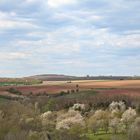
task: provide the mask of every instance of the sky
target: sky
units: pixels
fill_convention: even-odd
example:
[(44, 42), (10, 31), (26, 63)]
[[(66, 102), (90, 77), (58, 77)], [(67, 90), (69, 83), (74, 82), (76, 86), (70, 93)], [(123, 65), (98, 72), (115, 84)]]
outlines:
[(140, 0), (63, 0), (0, 0), (0, 77), (19, 77), (40, 74), (60, 74), (75, 75), (80, 76), (87, 75), (140, 75), (140, 4)]

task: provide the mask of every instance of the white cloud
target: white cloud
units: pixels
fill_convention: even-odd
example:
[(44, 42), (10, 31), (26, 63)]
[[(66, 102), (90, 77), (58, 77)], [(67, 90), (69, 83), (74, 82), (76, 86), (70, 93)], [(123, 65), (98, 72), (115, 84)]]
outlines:
[(48, 0), (48, 4), (50, 7), (54, 7), (54, 8), (65, 5), (70, 4), (72, 4), (76, 2), (76, 0)]
[(37, 1), (39, 0), (26, 0), (27, 3), (32, 3)]
[(41, 39), (39, 40), (15, 40), (15, 42), (16, 46), (20, 46), (20, 47), (32, 52), (33, 49), (35, 51), (33, 52), (39, 53), (54, 54), (52, 53), (61, 54), (59, 53), (66, 54), (72, 54), (73, 52), (77, 53), (83, 51), (83, 47), (86, 48), (84, 47), (91, 49), (97, 48), (99, 49), (108, 47), (109, 49), (109, 46), (111, 51), (112, 47), (124, 47), (126, 48), (131, 46), (132, 47), (139, 47), (140, 45), (140, 35), (131, 33), (132, 34), (124, 35), (115, 34), (111, 32), (110, 32), (108, 28), (99, 29), (93, 28), (95, 29), (84, 28), (72, 26), (67, 26), (69, 27), (64, 27), (60, 29), (54, 30), (56, 31), (44, 32), (32, 32), (27, 34), (34, 37), (41, 37)]
[(4, 12), (0, 11), (0, 19), (7, 19), (7, 18), (16, 16), (16, 13), (14, 12)]
[(12, 28), (29, 28), (27, 29), (33, 28), (37, 28), (37, 26), (29, 22), (23, 21), (17, 21), (6, 19), (0, 19), (0, 29), (2, 30)]
[(24, 18), (18, 17), (16, 13), (12, 11), (10, 12), (4, 12), (0, 11), (0, 30), (4, 30), (16, 28), (16, 29), (18, 28), (29, 29), (34, 28), (32, 29), (37, 28), (39, 27), (33, 23), (32, 19)]
[(21, 59), (25, 59), (28, 55), (29, 57), (29, 54), (20, 52), (0, 52), (0, 59), (4, 60), (8, 60)]
[(99, 15), (96, 13), (90, 11), (86, 11), (79, 10), (75, 11), (61, 12), (58, 12), (54, 13), (53, 18), (56, 20), (60, 20), (69, 21), (75, 23), (79, 25), (89, 23), (98, 22), (102, 20), (103, 20), (104, 17), (100, 15)]
[(80, 43), (76, 42), (78, 43), (74, 42), (74, 43), (69, 40), (69, 41), (60, 42), (57, 40), (52, 39), (54, 38), (49, 38), (47, 39), (48, 38), (36, 41), (32, 41), (20, 40), (16, 42), (16, 45), (28, 50), (29, 49), (34, 50), (34, 52), (41, 53), (51, 54), (54, 53), (60, 53), (64, 54), (65, 52), (65, 54), (69, 53), (69, 54), (73, 52), (79, 52), (80, 50)]

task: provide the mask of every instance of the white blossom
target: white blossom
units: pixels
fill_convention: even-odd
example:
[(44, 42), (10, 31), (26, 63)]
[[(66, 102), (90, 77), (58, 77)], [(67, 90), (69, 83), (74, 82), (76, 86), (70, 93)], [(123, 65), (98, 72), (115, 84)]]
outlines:
[(72, 108), (72, 109), (77, 110), (81, 110), (79, 111), (84, 110), (85, 110), (85, 104), (81, 104), (77, 103), (78, 104), (74, 104)]
[(84, 126), (85, 122), (84, 124), (84, 120), (80, 113), (78, 111), (70, 110), (66, 113), (62, 114), (61, 115), (57, 117), (56, 129), (63, 129), (61, 128), (66, 129), (68, 129), (72, 126), (76, 124), (83, 126)]
[(52, 114), (52, 113), (53, 112), (50, 111), (46, 112), (40, 115), (40, 118), (43, 126), (45, 126), (48, 122), (49, 121), (50, 121)]
[(42, 119), (46, 119), (53, 113), (50, 111), (48, 111), (46, 112), (42, 114), (41, 114), (40, 118)]
[(136, 110), (131, 108), (131, 107), (125, 111), (122, 115), (122, 117), (121, 121), (125, 123), (126, 124), (130, 123), (134, 121), (137, 115)]
[(117, 108), (113, 110), (112, 109), (110, 116), (111, 118), (115, 118), (118, 117), (119, 119), (119, 114), (121, 113), (119, 109)]
[(126, 110), (126, 106), (124, 102), (121, 101), (117, 102), (113, 101), (109, 106), (109, 110), (112, 111), (117, 109), (122, 112), (124, 112)]

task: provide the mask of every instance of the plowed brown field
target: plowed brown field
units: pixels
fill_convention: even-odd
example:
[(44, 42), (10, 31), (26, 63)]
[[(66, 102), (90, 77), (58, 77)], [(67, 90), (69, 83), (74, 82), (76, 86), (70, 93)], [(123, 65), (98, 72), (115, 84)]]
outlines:
[(24, 94), (27, 94), (31, 92), (34, 94), (39, 93), (45, 92), (46, 93), (60, 93), (61, 91), (65, 91), (74, 89), (75, 91), (77, 83), (79, 85), (79, 89), (82, 90), (95, 89), (99, 91), (100, 92), (107, 94), (119, 94), (140, 95), (140, 80), (78, 80), (76, 81), (70, 81), (72, 82), (66, 81), (44, 81), (43, 84), (39, 85), (25, 86), (12, 86), (0, 87), (0, 94), (4, 95), (3, 94), (3, 92), (12, 87), (20, 91)]

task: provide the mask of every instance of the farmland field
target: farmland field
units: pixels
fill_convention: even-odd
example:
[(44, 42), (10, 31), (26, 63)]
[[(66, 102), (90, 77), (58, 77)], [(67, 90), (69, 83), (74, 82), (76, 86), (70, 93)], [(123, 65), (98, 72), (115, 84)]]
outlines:
[(67, 85), (72, 86), (78, 84), (80, 86), (82, 87), (80, 88), (87, 88), (85, 89), (92, 88), (140, 88), (140, 80), (76, 80), (74, 81), (69, 81), (71, 82), (67, 81), (45, 81), (44, 80), (43, 85), (54, 85), (65, 86), (69, 86)]
[(77, 80), (73, 81), (45, 81), (41, 84), (37, 85), (30, 85), (14, 86), (16, 85), (10, 86), (1, 86), (0, 89), (0, 94), (2, 94), (6, 93), (6, 96), (8, 94), (7, 89), (12, 88), (14, 88), (19, 91), (26, 95), (27, 94), (31, 93), (35, 94), (40, 93), (54, 94), (59, 93), (63, 91), (68, 92), (66, 91), (76, 90), (76, 86), (78, 85), (78, 89), (81, 91), (90, 90), (95, 90), (105, 94), (119, 94), (134, 95), (139, 96), (140, 94), (140, 80)]

